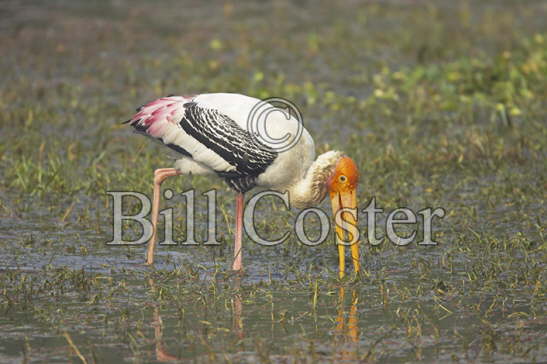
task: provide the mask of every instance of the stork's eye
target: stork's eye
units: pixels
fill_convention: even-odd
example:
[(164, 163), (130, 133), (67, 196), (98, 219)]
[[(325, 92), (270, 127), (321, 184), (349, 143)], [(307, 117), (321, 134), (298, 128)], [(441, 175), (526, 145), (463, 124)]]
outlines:
[(345, 175), (341, 175), (340, 177), (339, 175), (339, 180), (341, 183), (345, 183), (347, 181), (347, 177)]

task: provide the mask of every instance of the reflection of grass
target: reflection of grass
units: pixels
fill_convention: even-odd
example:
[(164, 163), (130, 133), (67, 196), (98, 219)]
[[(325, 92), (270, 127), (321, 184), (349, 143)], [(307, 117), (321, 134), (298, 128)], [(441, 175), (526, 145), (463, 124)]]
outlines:
[[(375, 4), (340, 6), (325, 3), (309, 11), (285, 3), (267, 8), (230, 6), (170, 11), (144, 2), (125, 8), (80, 7), (43, 9), (30, 7), (24, 16), (14, 11), (0, 39), (4, 51), (0, 63), (4, 78), (0, 84), (0, 210), (3, 220), (0, 262), (23, 266), (33, 253), (45, 258), (34, 267), (40, 274), (13, 271), (0, 275), (0, 309), (14, 318), (0, 320), (14, 326), (29, 324), (58, 339), (76, 322), (86, 327), (94, 341), (74, 332), (70, 336), (85, 358), (116, 355), (102, 350), (111, 341), (118, 343), (124, 354), (143, 359), (150, 332), (147, 302), (160, 301), (168, 346), (180, 347), (191, 357), (210, 352), (224, 353), (230, 350), (233, 292), (221, 277), (218, 285), (199, 280), (205, 268), (194, 264), (173, 272), (94, 274), (48, 264), (59, 256), (88, 256), (118, 255), (121, 260), (140, 260), (143, 247), (105, 250), (109, 215), (106, 190), (150, 191), (152, 170), (172, 164), (164, 150), (129, 132), (120, 122), (127, 119), (138, 104), (164, 94), (231, 90), (261, 97), (280, 96), (296, 101), (304, 113), (305, 123), (315, 137), (319, 151), (334, 148), (345, 150), (361, 167), (360, 201), (363, 205), (374, 195), (383, 208), (443, 206), (448, 215), (436, 225), (439, 247), (398, 249), (387, 243), (377, 248), (364, 247), (365, 269), (363, 280), (352, 283), (359, 305), (360, 358), (371, 360), (460, 359), (502, 360), (544, 358), (546, 354), (539, 346), (543, 313), (545, 184), (547, 37), (544, 4), (535, 1), (470, 3), (445, 1), (427, 5)], [(277, 264), (242, 284), (244, 337), (236, 350), (248, 350), (263, 358), (277, 354), (313, 359), (336, 351), (327, 334), (336, 324), (338, 298), (335, 274), (320, 274), (325, 267), (336, 267), (331, 244), (307, 250), (292, 241), (275, 251), (248, 244), (247, 261)], [(176, 191), (199, 185), (200, 192), (219, 187), (219, 236), (231, 242), (231, 195), (221, 182), (198, 177), (165, 183)], [(259, 231), (274, 236), (289, 228), (288, 213), (265, 202), (263, 210), (274, 210), (258, 223)], [(219, 264), (205, 276), (223, 276), (227, 252), (202, 248), (192, 250), (201, 262), (214, 260)], [(15, 346), (32, 357), (35, 341), (20, 339)], [(154, 290), (141, 287), (149, 275), (159, 282)], [(197, 218), (204, 222), (204, 209), (199, 205)], [(184, 222), (177, 222), (179, 236)], [(251, 283), (266, 276), (265, 283)], [(270, 334), (271, 340), (255, 341)]]

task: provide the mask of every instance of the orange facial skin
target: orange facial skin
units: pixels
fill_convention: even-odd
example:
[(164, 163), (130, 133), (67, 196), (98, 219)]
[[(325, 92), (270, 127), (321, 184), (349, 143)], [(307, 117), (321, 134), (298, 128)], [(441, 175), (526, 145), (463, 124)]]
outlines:
[(347, 192), (356, 189), (359, 179), (359, 174), (358, 169), (354, 161), (350, 157), (344, 156), (338, 162), (336, 166), (333, 174), (327, 182), (327, 185), (329, 192)]

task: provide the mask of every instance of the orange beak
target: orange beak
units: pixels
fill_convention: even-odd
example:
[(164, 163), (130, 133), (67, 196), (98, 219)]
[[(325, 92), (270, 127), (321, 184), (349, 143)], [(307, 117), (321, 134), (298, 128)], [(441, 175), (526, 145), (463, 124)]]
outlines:
[(342, 278), (345, 276), (345, 246), (351, 246), (351, 255), (355, 273), (360, 271), (359, 236), (359, 232), (357, 222), (357, 201), (355, 188), (351, 188), (344, 191), (329, 191), (333, 213), (336, 237), (336, 241), (339, 255), (339, 277)]

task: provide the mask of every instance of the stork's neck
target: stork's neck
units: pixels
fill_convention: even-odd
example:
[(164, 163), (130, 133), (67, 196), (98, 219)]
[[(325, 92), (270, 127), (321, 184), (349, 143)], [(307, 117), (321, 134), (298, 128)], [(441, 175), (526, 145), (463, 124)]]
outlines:
[(298, 181), (289, 188), (289, 197), (291, 206), (299, 208), (313, 206), (319, 204), (325, 197), (327, 193), (327, 181), (333, 172), (337, 162), (343, 154), (337, 151), (329, 151), (318, 156), (308, 169), (302, 179)]

